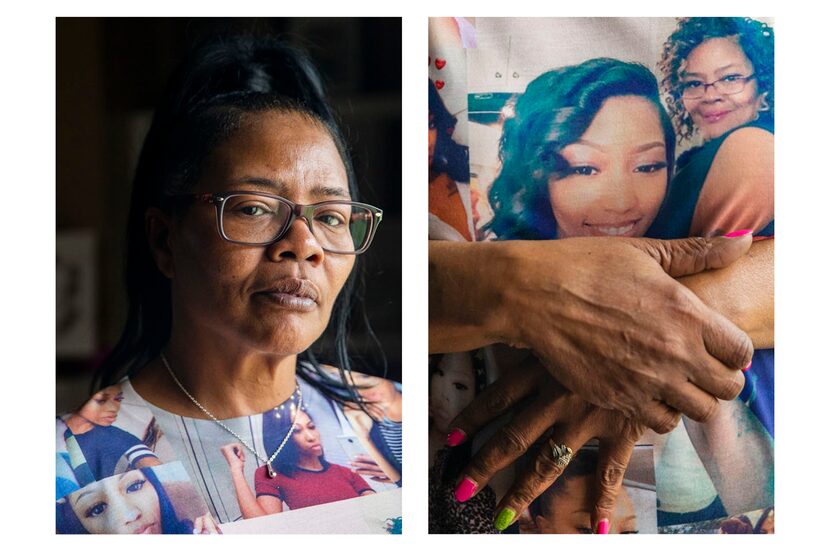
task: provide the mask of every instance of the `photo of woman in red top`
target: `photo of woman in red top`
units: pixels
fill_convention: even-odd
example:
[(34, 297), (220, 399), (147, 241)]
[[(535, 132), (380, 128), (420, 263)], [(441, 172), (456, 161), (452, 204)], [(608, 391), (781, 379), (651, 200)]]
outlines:
[[(244, 477), (243, 471), (245, 461), (244, 448), (239, 444), (229, 444), (221, 449), (229, 464), (243, 517), (248, 518), (283, 512), (283, 503), (292, 510), (376, 493), (360, 475), (345, 466), (330, 463), (325, 459), (319, 431), (307, 412), (301, 410), (297, 413), (292, 436), (272, 464), (277, 476), (269, 477), (266, 465), (260, 466), (255, 473), (255, 492), (251, 490)], [(263, 432), (267, 450), (275, 450), (292, 425), (288, 417), (264, 416), (263, 421)]]

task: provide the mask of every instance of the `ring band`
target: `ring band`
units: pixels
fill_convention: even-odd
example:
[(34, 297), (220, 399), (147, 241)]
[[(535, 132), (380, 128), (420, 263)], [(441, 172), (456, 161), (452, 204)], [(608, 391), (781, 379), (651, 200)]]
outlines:
[(573, 451), (568, 446), (561, 444), (556, 444), (550, 441), (552, 460), (556, 466), (564, 470), (565, 467), (569, 464), (573, 457)]

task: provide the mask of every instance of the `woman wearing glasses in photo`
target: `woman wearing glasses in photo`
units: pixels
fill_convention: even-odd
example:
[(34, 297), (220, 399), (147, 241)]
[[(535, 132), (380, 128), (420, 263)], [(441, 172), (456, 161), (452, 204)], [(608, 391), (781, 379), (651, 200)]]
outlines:
[[(500, 147), (502, 168), (489, 193), (495, 216), (490, 226), (500, 239), (522, 240), (600, 236), (641, 237), (654, 221), (666, 193), (674, 157), (674, 132), (661, 104), (656, 80), (646, 67), (610, 59), (597, 59), (548, 72), (533, 80), (515, 104), (515, 114), (505, 121)], [(626, 459), (646, 428), (625, 411), (600, 409), (555, 382), (534, 359), (516, 371), (508, 371), (452, 423), (447, 443), (451, 446), (465, 440), (485, 424), (525, 397), (536, 394), (536, 399), (479, 450), (457, 484), (456, 497), (462, 503), (488, 483), (495, 473), (508, 466), (542, 435), (550, 443), (518, 478), (497, 508), (496, 527), (502, 531), (560, 474), (574, 453), (590, 438), (600, 439), (600, 458), (592, 529), (605, 534)], [(664, 525), (721, 516), (724, 508), (739, 512), (763, 507), (771, 502), (772, 456), (770, 437), (762, 419), (739, 402), (717, 403), (693, 402), (702, 392), (692, 379), (676, 399), (691, 420), (683, 419), (696, 447), (679, 453), (667, 446), (676, 455), (705, 465), (694, 482), (689, 472), (674, 471), (662, 480), (670, 484), (657, 492), (662, 506), (691, 505), (684, 483), (712, 493), (702, 503), (657, 521)], [(751, 306), (742, 324), (757, 343), (764, 343), (766, 332), (753, 332), (753, 327), (771, 328), (769, 289), (749, 286), (745, 300)], [(718, 283), (746, 282), (746, 275), (708, 273), (700, 281), (680, 281), (720, 310), (723, 298), (734, 294)], [(721, 381), (722, 390), (732, 390), (721, 399), (733, 399), (745, 380), (740, 376), (732, 382)], [(713, 365), (702, 378), (720, 378)], [(711, 478), (716, 488), (702, 486), (699, 480)], [(631, 383), (617, 382), (616, 388), (631, 389)], [(609, 280), (606, 286), (619, 286), (615, 280)]]
[[(270, 478), (276, 477), (276, 462), (298, 422), (295, 418), (277, 441), (244, 438), (231, 428), (254, 427), (259, 419), (283, 406), (298, 414), (309, 401), (328, 401), (330, 418), (341, 412), (343, 404), (364, 405), (348, 378), (347, 320), (357, 274), (357, 256), (369, 247), (383, 215), (381, 209), (359, 202), (356, 179), (342, 133), (325, 98), (320, 77), (305, 55), (275, 39), (245, 36), (216, 39), (201, 44), (179, 68), (157, 110), (137, 165), (128, 224), (127, 283), (130, 310), (122, 337), (99, 371), (98, 382), (105, 386), (121, 380), (130, 397), (157, 416), (163, 436), (181, 435), (181, 428), (196, 422), (213, 425), (217, 434), (236, 439)], [(331, 325), (338, 367), (333, 376), (324, 370), (309, 349)], [(219, 452), (211, 444), (198, 445), (206, 434), (188, 435), (190, 450)], [(229, 487), (228, 465), (217, 459), (209, 470), (222, 468)], [(185, 462), (193, 480), (205, 469)], [(239, 515), (214, 512), (221, 523)], [(185, 456), (173, 446), (176, 456), (160, 459), (165, 463)], [(206, 492), (217, 486), (214, 472)]]
[[(686, 151), (678, 158), (677, 169), (660, 212), (647, 235), (662, 238), (685, 236), (711, 236), (729, 232), (732, 228), (751, 229), (756, 238), (774, 236), (774, 31), (768, 24), (748, 18), (703, 18), (682, 18), (665, 43), (659, 66), (663, 74), (662, 87), (681, 144), (699, 137), (703, 143)], [(665, 525), (693, 522), (770, 506), (761, 499), (772, 501), (772, 491), (752, 494), (752, 490), (771, 483), (772, 445), (767, 455), (756, 455), (761, 462), (758, 472), (736, 480), (744, 457), (733, 452), (736, 421), (745, 419), (736, 417), (731, 430), (726, 424), (715, 427), (685, 420), (685, 425), (695, 449), (709, 452), (700, 456), (703, 467), (669, 439), (657, 469), (677, 488), (658, 490), (658, 523)], [(752, 252), (762, 263), (741, 277), (744, 290), (756, 282), (769, 282), (768, 306), (762, 333), (743, 327), (754, 336), (755, 351), (740, 398), (751, 411), (753, 433), (763, 433), (771, 443), (774, 436), (774, 348), (772, 317), (773, 240), (755, 244)], [(715, 487), (695, 485), (694, 470), (701, 474), (705, 468)], [(735, 302), (752, 300), (734, 293)]]
[(774, 31), (765, 23), (747, 18), (683, 18), (664, 45), (659, 67), (663, 74), (662, 84), (670, 114), (676, 127), (680, 144), (699, 138), (703, 144), (690, 149), (678, 158), (677, 171), (661, 211), (648, 235), (663, 238), (682, 236), (707, 236), (727, 232), (735, 225), (765, 235), (772, 235), (774, 211), (773, 179), (774, 85)]

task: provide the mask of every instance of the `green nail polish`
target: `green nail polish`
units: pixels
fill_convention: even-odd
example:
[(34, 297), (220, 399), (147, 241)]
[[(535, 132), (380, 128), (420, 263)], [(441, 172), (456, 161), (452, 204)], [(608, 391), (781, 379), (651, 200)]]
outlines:
[(516, 515), (515, 511), (509, 508), (505, 508), (500, 511), (495, 521), (495, 527), (498, 531), (502, 531), (506, 529), (513, 521)]

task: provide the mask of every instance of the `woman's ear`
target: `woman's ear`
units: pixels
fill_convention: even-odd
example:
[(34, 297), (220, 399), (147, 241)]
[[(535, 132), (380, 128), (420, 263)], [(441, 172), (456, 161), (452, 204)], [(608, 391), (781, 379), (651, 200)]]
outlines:
[(168, 214), (155, 207), (149, 207), (145, 215), (145, 231), (151, 253), (160, 272), (168, 278), (172, 279), (174, 275), (174, 267), (171, 243), (172, 217)]

